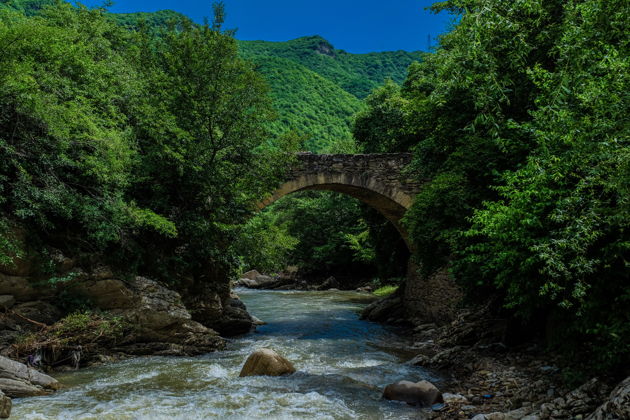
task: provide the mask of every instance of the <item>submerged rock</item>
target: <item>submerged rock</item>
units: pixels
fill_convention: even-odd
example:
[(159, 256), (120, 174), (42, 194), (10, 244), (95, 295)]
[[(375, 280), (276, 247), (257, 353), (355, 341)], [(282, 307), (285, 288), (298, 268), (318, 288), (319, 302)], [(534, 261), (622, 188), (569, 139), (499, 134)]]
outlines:
[(240, 373), (239, 377), (254, 376), (279, 376), (293, 373), (296, 371), (292, 363), (271, 349), (266, 348), (262, 348), (257, 350), (248, 357)]
[(423, 407), (431, 407), (434, 403), (443, 401), (441, 393), (435, 385), (425, 380), (416, 383), (409, 381), (403, 380), (387, 386), (383, 393), (383, 398), (390, 400), (403, 401), (409, 404), (422, 406)]

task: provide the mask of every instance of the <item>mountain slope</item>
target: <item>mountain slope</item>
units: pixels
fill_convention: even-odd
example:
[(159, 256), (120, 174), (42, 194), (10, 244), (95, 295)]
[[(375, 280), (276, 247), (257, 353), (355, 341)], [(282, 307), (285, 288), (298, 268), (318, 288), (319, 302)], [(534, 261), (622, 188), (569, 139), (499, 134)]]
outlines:
[(351, 125), (353, 115), (364, 107), (363, 103), (354, 96), (345, 91), (329, 80), (290, 59), (274, 57), (256, 57), (255, 62), (258, 70), (269, 82), (274, 105), (278, 113), (278, 118), (272, 125), (272, 132), (277, 135), (288, 130), (293, 130), (307, 137), (304, 148), (316, 152), (324, 151), (335, 145), (352, 144)]
[(385, 79), (390, 78), (399, 83), (405, 79), (408, 66), (413, 62), (421, 59), (422, 53), (401, 51), (381, 52), (362, 54), (352, 54), (335, 48), (326, 40), (319, 36), (309, 36), (285, 42), (251, 41), (239, 41), (239, 46), (242, 56), (255, 61), (259, 57), (280, 57), (292, 60), (329, 79), (337, 84), (345, 90), (361, 99), (366, 97), (373, 89), (383, 83)]
[[(335, 48), (321, 36), (311, 36), (284, 42), (250, 41), (238, 41), (239, 50), (242, 57), (253, 62), (270, 85), (274, 106), (278, 114), (278, 120), (271, 124), (270, 128), (274, 137), (288, 131), (294, 131), (307, 138), (304, 145), (305, 149), (315, 152), (338, 150), (353, 151), (351, 128), (353, 115), (364, 107), (361, 100), (388, 77), (401, 83), (406, 75), (406, 69), (410, 63), (421, 58), (421, 53), (400, 51), (363, 54), (351, 54)], [(182, 14), (168, 9), (156, 12), (118, 13), (110, 14), (117, 23), (132, 30), (137, 28), (141, 21), (157, 29), (166, 27), (170, 21), (184, 18)], [(0, 7), (10, 7), (26, 14), (34, 14), (45, 5), (52, 4), (56, 0), (0, 0)]]

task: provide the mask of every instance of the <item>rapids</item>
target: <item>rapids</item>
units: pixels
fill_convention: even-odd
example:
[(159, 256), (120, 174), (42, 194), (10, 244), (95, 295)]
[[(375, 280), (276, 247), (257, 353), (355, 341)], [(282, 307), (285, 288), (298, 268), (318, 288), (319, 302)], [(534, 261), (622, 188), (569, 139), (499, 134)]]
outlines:
[[(359, 312), (366, 303), (364, 295), (353, 292), (330, 291), (318, 292), (236, 290), (250, 312), (268, 323), (255, 332), (230, 340), (226, 350), (192, 358), (164, 357), (145, 357), (54, 375), (64, 385), (64, 389), (50, 396), (15, 399), (11, 419), (117, 419), (256, 419), (421, 419), (426, 416), (420, 409), (380, 398), (384, 385), (403, 379), (418, 381), (422, 379), (435, 380), (428, 372), (403, 362), (411, 357), (404, 350), (409, 344), (392, 329), (358, 319)], [(284, 377), (237, 377), (246, 357), (259, 347), (270, 347), (290, 360), (298, 371), (295, 375)]]

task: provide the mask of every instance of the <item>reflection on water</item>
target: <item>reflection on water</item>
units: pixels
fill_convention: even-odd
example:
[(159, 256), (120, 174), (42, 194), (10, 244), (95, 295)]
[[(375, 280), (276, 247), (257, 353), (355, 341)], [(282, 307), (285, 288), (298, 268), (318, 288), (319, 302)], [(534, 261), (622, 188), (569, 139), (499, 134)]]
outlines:
[[(50, 396), (14, 400), (13, 419), (203, 419), (210, 418), (233, 419), (422, 419), (425, 415), (417, 408), (380, 399), (382, 390), (386, 384), (403, 379), (414, 380), (431, 379), (428, 373), (417, 367), (399, 363), (407, 358), (400, 350), (405, 344), (402, 338), (382, 326), (358, 320), (358, 313), (363, 305), (359, 294), (352, 292), (238, 291), (250, 312), (268, 323), (253, 333), (230, 341), (226, 351), (193, 358), (159, 357), (140, 358), (56, 376), (67, 388)], [(238, 377), (242, 363), (258, 347), (270, 347), (293, 362), (298, 372), (288, 377)]]

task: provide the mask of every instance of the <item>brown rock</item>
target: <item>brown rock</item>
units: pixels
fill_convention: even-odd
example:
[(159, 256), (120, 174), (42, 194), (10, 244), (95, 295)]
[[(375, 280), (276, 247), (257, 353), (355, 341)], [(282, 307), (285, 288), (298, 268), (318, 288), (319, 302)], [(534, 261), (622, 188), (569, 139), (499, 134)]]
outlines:
[(365, 308), (361, 314), (361, 318), (377, 322), (386, 322), (393, 319), (404, 317), (404, 308), (402, 298), (395, 293), (394, 293), (394, 294), (378, 300), (372, 303)]
[[(127, 282), (110, 278), (111, 272), (106, 266), (95, 270), (98, 281), (92, 278), (76, 285), (73, 290), (87, 297), (100, 309), (105, 309), (114, 314), (122, 317), (135, 327), (133, 335), (128, 341), (134, 341), (142, 343), (158, 343), (157, 346), (142, 346), (126, 349), (132, 354), (171, 354), (190, 355), (206, 353), (223, 347), (223, 341), (215, 331), (191, 319), (191, 315), (182, 302), (181, 296), (176, 292), (165, 287), (153, 280), (139, 276)], [(221, 313), (219, 308), (217, 314)]]
[(339, 287), (339, 283), (335, 277), (331, 276), (324, 281), (321, 285), (317, 286), (317, 290), (327, 290)]
[(133, 308), (134, 304), (133, 293), (122, 281), (115, 279), (103, 279), (101, 280), (90, 280), (80, 283), (71, 290), (76, 293), (87, 298), (97, 307), (104, 310)]
[(257, 277), (261, 275), (257, 270), (251, 270), (241, 275), (241, 279), (242, 278), (250, 280), (255, 280), (256, 278)]
[(279, 376), (287, 374), (291, 374), (296, 371), (293, 365), (286, 359), (271, 349), (266, 348), (262, 348), (257, 350), (248, 357), (240, 373), (239, 377), (252, 376), (257, 376), (261, 375), (268, 376)]
[(0, 273), (0, 294), (5, 295), (13, 295), (17, 301), (25, 301), (37, 298), (40, 293), (35, 289), (27, 277), (13, 276)]
[(384, 391), (383, 396), (386, 399), (390, 400), (403, 401), (413, 405), (419, 405), (425, 407), (429, 407), (435, 403), (443, 400), (440, 392), (436, 386), (425, 380), (416, 383), (403, 380), (387, 386)]
[(12, 402), (10, 398), (5, 395), (0, 390), (0, 418), (9, 418), (10, 416), (11, 411), (12, 407)]

